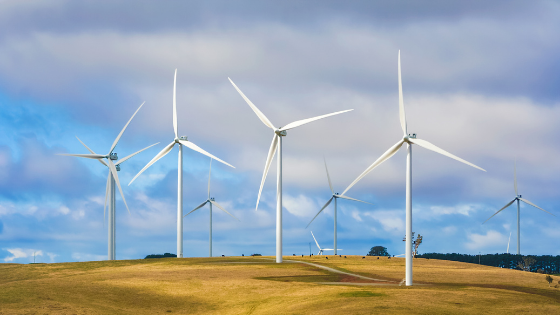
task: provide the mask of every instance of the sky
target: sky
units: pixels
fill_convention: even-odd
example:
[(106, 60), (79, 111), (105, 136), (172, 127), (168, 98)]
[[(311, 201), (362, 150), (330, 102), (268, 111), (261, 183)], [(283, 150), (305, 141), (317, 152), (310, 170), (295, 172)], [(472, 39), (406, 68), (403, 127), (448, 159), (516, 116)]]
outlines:
[[(214, 162), (212, 166), (212, 196), (239, 221), (214, 208), (213, 222), (213, 255), (275, 255), (276, 158), (266, 180), (258, 211), (255, 204), (272, 134), (229, 83), (228, 76), (277, 127), (298, 120), (346, 109), (354, 110), (292, 129), (283, 140), (283, 242), (285, 255), (317, 253), (310, 230), (322, 247), (333, 247), (333, 205), (327, 207), (307, 229), (307, 225), (331, 196), (323, 160), (327, 162), (335, 191), (340, 193), (375, 160), (402, 137), (398, 111), (397, 56), (401, 51), (402, 80), (408, 131), (488, 171), (484, 172), (414, 145), (413, 150), (413, 231), (424, 236), (419, 253), (504, 253), (510, 240), (510, 252), (516, 252), (517, 223), (514, 205), (481, 224), (515, 196), (513, 185), (515, 160), (520, 195), (557, 216), (521, 205), (521, 254), (560, 255), (560, 160), (560, 42), (556, 33), (560, 26), (560, 4), (555, 1), (322, 1), (34, 1), (0, 0), (0, 263), (92, 261), (107, 259), (107, 223), (103, 211), (107, 169), (96, 161), (57, 155), (61, 153), (88, 153), (76, 136), (98, 153), (105, 153), (139, 105), (145, 102), (114, 150), (121, 158), (154, 143), (160, 143), (123, 163), (119, 176), (130, 211), (129, 215), (119, 194), (116, 201), (116, 259), (140, 259), (149, 254), (176, 253), (177, 148), (151, 167), (129, 186), (130, 180), (173, 138), (172, 111), (173, 74), (177, 68), (177, 100), (179, 133), (236, 168)], [(385, 246), (392, 255), (404, 254), (406, 149), (402, 149), (349, 190), (346, 194), (374, 205), (342, 200), (338, 202), (338, 246), (341, 254), (364, 255), (374, 246)], [(184, 149), (184, 213), (206, 200), (209, 157)], [(208, 256), (209, 208), (202, 208), (184, 219), (184, 257)]]

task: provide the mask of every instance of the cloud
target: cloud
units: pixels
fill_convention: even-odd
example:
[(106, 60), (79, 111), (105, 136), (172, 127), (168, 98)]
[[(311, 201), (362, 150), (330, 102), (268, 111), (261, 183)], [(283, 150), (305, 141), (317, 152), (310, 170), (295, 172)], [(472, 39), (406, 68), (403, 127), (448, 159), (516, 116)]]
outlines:
[(481, 234), (474, 233), (467, 235), (469, 242), (465, 243), (466, 248), (473, 250), (479, 250), (492, 247), (493, 246), (506, 244), (508, 238), (497, 231), (491, 230), (487, 231), (485, 235)]
[(11, 256), (4, 258), (5, 263), (6, 262), (11, 262), (18, 259), (23, 258), (32, 257), (43, 256), (43, 252), (40, 250), (29, 249), (15, 248), (4, 248), (4, 250), (6, 250), (11, 253), (12, 256)]
[(287, 211), (296, 216), (304, 218), (307, 217), (311, 217), (315, 215), (320, 207), (317, 202), (303, 195), (299, 195), (296, 197), (286, 194), (283, 197), (283, 207), (285, 207)]

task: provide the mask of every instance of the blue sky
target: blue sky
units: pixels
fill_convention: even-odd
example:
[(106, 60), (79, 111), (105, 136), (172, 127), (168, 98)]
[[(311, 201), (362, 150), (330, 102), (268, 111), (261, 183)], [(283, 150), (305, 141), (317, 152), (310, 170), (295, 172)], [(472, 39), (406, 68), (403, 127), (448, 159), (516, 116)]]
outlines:
[[(401, 49), (404, 98), (409, 131), (483, 168), (486, 173), (415, 146), (413, 172), (413, 230), (425, 236), (419, 252), (504, 253), (511, 232), (511, 251), (516, 251), (516, 215), (513, 206), (483, 225), (487, 218), (513, 198), (513, 162), (517, 159), (519, 191), (525, 198), (559, 216), (560, 132), (560, 45), (556, 32), (560, 26), (560, 5), (553, 1), (508, 1), (453, 3), (442, 1), (285, 1), (281, 2), (231, 1), (107, 1), (0, 1), (0, 258), (0, 262), (27, 263), (35, 259), (44, 262), (99, 260), (107, 258), (107, 225), (102, 216), (107, 169), (95, 161), (55, 155), (59, 153), (87, 153), (75, 137), (79, 137), (96, 152), (105, 152), (136, 108), (145, 101), (114, 151), (123, 157), (153, 143), (160, 143), (123, 164), (120, 177), (131, 215), (117, 196), (117, 259), (137, 259), (153, 253), (176, 252), (177, 151), (171, 152), (129, 186), (125, 186), (140, 169), (172, 139), (172, 89), (174, 69), (178, 68), (177, 97), (180, 133), (208, 151), (236, 166), (235, 170), (214, 162), (212, 184), (213, 197), (241, 221), (214, 211), (214, 255), (275, 254), (275, 168), (270, 169), (258, 212), (254, 208), (271, 135), (227, 80), (231, 78), (275, 125), (345, 109), (355, 110), (290, 130), (284, 141), (284, 254), (308, 254), (311, 229), (323, 247), (332, 247), (333, 211), (331, 205), (306, 230), (306, 226), (330, 195), (322, 158), (326, 158), (335, 190), (342, 192), (360, 173), (401, 137), (398, 115), (397, 54)], [(374, 206), (344, 201), (339, 202), (338, 247), (348, 254), (365, 254), (372, 246), (384, 245), (392, 255), (404, 253), (405, 150), (401, 151), (348, 191), (349, 196), (372, 202)], [(560, 255), (558, 218), (523, 205), (521, 211), (521, 253)], [(205, 200), (209, 158), (185, 149), (184, 166), (184, 210), (189, 211)], [(208, 210), (189, 215), (184, 222), (184, 253), (188, 258), (208, 255)]]

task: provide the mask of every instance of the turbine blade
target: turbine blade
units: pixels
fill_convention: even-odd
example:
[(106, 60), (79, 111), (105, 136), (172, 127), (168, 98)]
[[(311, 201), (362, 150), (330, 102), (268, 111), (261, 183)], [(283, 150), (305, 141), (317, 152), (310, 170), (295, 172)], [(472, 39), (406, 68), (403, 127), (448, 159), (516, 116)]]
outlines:
[(235, 168), (235, 167), (228, 163), (218, 158), (199, 147), (191, 141), (179, 140), (180, 143), (191, 149), (207, 156), (220, 162), (233, 168)]
[(340, 198), (356, 201), (372, 205), (374, 204), (367, 202), (353, 198), (346, 196), (342, 195), (338, 195), (339, 199)]
[(216, 202), (212, 200), (210, 200), (210, 202), (221, 210), (225, 212), (235, 219), (239, 221), (239, 219), (238, 219), (226, 210), (220, 205)]
[(332, 193), (333, 195), (334, 193), (334, 192), (330, 177), (328, 170), (326, 160), (324, 156), (325, 167), (328, 180), (330, 189)]
[(516, 199), (514, 199), (511, 201), (502, 208), (492, 215), (492, 216), (482, 223), (483, 224), (487, 222), (489, 220), (494, 216), (500, 212), (508, 207), (516, 201)]
[(322, 251), (322, 250), (313, 234), (311, 230), (311, 233), (313, 237), (316, 244), (320, 251)]
[(276, 151), (278, 142), (278, 135), (274, 134), (272, 142), (269, 151), (265, 165), (265, 168), (263, 174), (259, 191), (256, 206), (256, 211), (258, 208), (263, 186), (267, 176), (271, 163)]
[(158, 144), (160, 143), (158, 142), (136, 152), (121, 159), (114, 164), (117, 165), (118, 165), (129, 159), (134, 156), (141, 152)]
[(461, 162), (486, 172), (486, 170), (456, 156), (438, 147), (427, 141), (419, 139), (409, 139), (410, 143), (416, 144), (424, 148), (428, 149), (446, 156)]
[(287, 125), (279, 129), (282, 131), (288, 130), (308, 123), (321, 119), (331, 116), (336, 115), (354, 110), (352, 109), (348, 109), (350, 110), (345, 110), (332, 113), (315, 117), (301, 120), (290, 123)]
[(379, 165), (391, 157), (397, 152), (404, 142), (404, 140), (401, 140), (398, 142), (390, 148), (372, 164), (360, 175), (345, 189), (341, 195), (343, 195), (352, 187), (370, 172)]
[(112, 161), (109, 159), (107, 163), (111, 172), (116, 183), (122, 198), (125, 205), (129, 213), (130, 214), (131, 214), (127, 204), (121, 187), (116, 168)]
[(320, 210), (315, 216), (309, 223), (306, 227), (307, 228), (321, 212), (331, 203), (334, 197), (335, 196), (331, 197), (328, 201)]
[(141, 171), (130, 181), (128, 185), (129, 185), (141, 174), (149, 167), (160, 159), (164, 156), (169, 153), (175, 144), (175, 142), (172, 142), (157, 154)]
[(518, 191), (517, 183), (516, 172), (516, 160), (514, 163), (514, 187), (516, 196), (519, 196)]
[(210, 200), (206, 200), (206, 201), (202, 203), (198, 206), (192, 210), (188, 213), (183, 216), (184, 217), (185, 217), (191, 213), (201, 208), (206, 205), (209, 201)]
[(62, 153), (64, 154), (58, 154), (56, 155), (66, 156), (70, 156), (86, 158), (93, 159), (102, 159), (107, 157), (105, 155), (95, 154), (66, 154)]
[(209, 171), (208, 186), (208, 199), (210, 199), (210, 185), (211, 173), (211, 169), (212, 159), (211, 157)]
[(176, 99), (176, 85), (177, 69), (175, 69), (174, 81), (173, 92), (173, 125), (175, 136), (175, 138), (178, 138), (178, 127), (177, 118)]
[(114, 149), (121, 137), (124, 132), (131, 121), (140, 109), (144, 104), (146, 102), (143, 102), (135, 112), (126, 124), (118, 135), (111, 147), (111, 148), (108, 154), (106, 155), (109, 155)]
[(405, 136), (409, 135), (408, 134), (407, 131), (406, 118), (404, 106), (402, 87), (401, 68), (400, 55), (400, 51), (399, 49), (398, 56), (398, 78), (399, 100), (399, 115), (401, 127)]
[(251, 102), (235, 84), (228, 76), (229, 81), (231, 82), (234, 87), (247, 103), (252, 109), (259, 118), (265, 125), (274, 130), (276, 130), (277, 129), (263, 113)]
[[(76, 136), (76, 137), (83, 146), (92, 154), (96, 155), (96, 153), (92, 150)], [(99, 162), (104, 165), (107, 166), (107, 165), (102, 159), (98, 159)]]
[(555, 216), (555, 215), (539, 207), (528, 200), (523, 198), (520, 198), (518, 199), (528, 204), (541, 210), (554, 216)]

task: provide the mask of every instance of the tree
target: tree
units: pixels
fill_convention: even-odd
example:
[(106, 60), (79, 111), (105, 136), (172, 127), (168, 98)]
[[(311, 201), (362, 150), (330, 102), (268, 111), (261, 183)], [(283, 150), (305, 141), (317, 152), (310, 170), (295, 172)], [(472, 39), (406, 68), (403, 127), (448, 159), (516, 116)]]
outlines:
[[(415, 232), (412, 232), (412, 241), (411, 239), (413, 249), (412, 254), (415, 258), (418, 253), (418, 248), (422, 242), (423, 238), (419, 233), (415, 240)], [(406, 241), (406, 235), (403, 239), (403, 241)]]
[(388, 252), (387, 253), (387, 248), (382, 246), (375, 246), (373, 247), (372, 247), (367, 255), (368, 256), (390, 256)]
[(546, 280), (549, 284), (549, 288), (551, 283), (552, 283), (553, 279), (550, 275), (546, 275), (545, 280), (546, 278)]
[(517, 267), (524, 271), (529, 271), (531, 270), (531, 266), (537, 261), (532, 257), (528, 256), (524, 256), (520, 262), (519, 260)]

